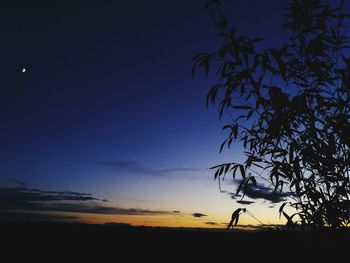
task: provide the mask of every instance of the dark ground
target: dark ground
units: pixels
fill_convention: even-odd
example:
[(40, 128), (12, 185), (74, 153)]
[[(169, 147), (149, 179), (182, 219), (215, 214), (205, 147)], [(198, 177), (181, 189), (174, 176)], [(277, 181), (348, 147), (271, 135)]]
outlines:
[(191, 261), (195, 262), (204, 261), (223, 261), (236, 262), (237, 260), (249, 262), (255, 261), (306, 262), (316, 262), (323, 261), (334, 262), (339, 259), (343, 262), (349, 262), (350, 252), (350, 232), (340, 232), (336, 233), (328, 232), (306, 233), (296, 232), (274, 231), (244, 233), (234, 232), (177, 229), (134, 227), (119, 225), (99, 225), (44, 223), (0, 223), (1, 237), (1, 249), (3, 257), (10, 259), (3, 262), (19, 262), (32, 260), (50, 262), (63, 261), (72, 262), (76, 261), (103, 262), (156, 261)]

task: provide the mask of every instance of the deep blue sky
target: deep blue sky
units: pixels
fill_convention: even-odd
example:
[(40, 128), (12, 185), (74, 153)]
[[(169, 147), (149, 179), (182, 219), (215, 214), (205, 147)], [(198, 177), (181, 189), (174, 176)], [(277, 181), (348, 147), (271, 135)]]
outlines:
[[(145, 209), (164, 209), (211, 213), (212, 217), (221, 218), (231, 212), (234, 201), (220, 193), (206, 168), (226, 160), (240, 159), (240, 148), (218, 155), (219, 144), (225, 137), (215, 108), (205, 109), (205, 93), (213, 80), (201, 74), (191, 78), (191, 59), (196, 53), (213, 49), (217, 45), (216, 31), (208, 15), (203, 11), (203, 0), (187, 1), (171, 0), (164, 1), (54, 1), (37, 4), (31, 1), (21, 3), (3, 4), (0, 13), (1, 42), (0, 47), (1, 126), (0, 135), (0, 185), (5, 186), (16, 186), (15, 180), (23, 182), (26, 187), (54, 190), (65, 190), (90, 193), (100, 198), (107, 198), (119, 207), (141, 207)], [(246, 0), (234, 0), (227, 5), (227, 14), (240, 32), (253, 36), (265, 36), (272, 42), (279, 39), (281, 33), (276, 29), (282, 20), (280, 10), (283, 1), (275, 0), (262, 1)], [(221, 205), (209, 200), (220, 200)]]

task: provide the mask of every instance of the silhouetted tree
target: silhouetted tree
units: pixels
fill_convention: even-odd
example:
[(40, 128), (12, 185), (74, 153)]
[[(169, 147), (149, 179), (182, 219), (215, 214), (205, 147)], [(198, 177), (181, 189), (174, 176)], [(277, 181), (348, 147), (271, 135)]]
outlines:
[[(219, 180), (228, 174), (232, 174), (234, 180), (238, 170), (242, 178), (236, 193), (244, 195), (251, 185), (257, 186), (257, 179), (266, 180), (273, 185), (274, 191), (287, 191), (292, 193), (288, 200), (282, 204), (279, 211), (287, 220), (287, 226), (292, 228), (298, 225), (305, 229), (318, 229), (327, 228), (338, 229), (349, 225), (350, 201), (350, 185), (349, 181), (350, 157), (350, 59), (343, 51), (349, 48), (349, 38), (345, 34), (345, 23), (350, 16), (344, 12), (344, 1), (339, 1), (336, 6), (320, 0), (293, 0), (286, 4), (285, 11), (286, 22), (282, 27), (289, 35), (289, 40), (277, 48), (257, 49), (258, 45), (263, 39), (238, 36), (229, 24), (222, 11), (220, 1), (207, 1), (206, 7), (219, 31), (219, 36), (222, 40), (222, 46), (214, 52), (197, 54), (193, 59), (193, 74), (196, 69), (203, 68), (208, 75), (211, 67), (215, 69), (218, 79), (217, 83), (210, 88), (207, 97), (207, 104), (218, 103), (220, 117), (227, 111), (241, 112), (239, 116), (222, 128), (230, 132), (228, 137), (221, 146), (220, 150), (236, 141), (242, 142), (245, 152), (246, 160), (242, 165), (236, 162), (221, 164), (211, 168), (216, 169), (215, 178)], [(284, 210), (286, 205), (294, 208), (296, 213), (288, 215)]]

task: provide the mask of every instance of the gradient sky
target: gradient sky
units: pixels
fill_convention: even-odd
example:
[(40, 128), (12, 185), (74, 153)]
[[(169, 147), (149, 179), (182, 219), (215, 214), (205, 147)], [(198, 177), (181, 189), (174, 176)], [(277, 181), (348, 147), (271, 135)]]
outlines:
[[(191, 78), (191, 57), (199, 52), (213, 50), (217, 45), (216, 31), (203, 7), (204, 0), (135, 1), (48, 1), (36, 5), (31, 1), (2, 4), (0, 17), (1, 39), (0, 85), (1, 89), (0, 132), (0, 184), (3, 192), (14, 190), (14, 197), (21, 191), (45, 198), (36, 201), (48, 201), (44, 195), (59, 195), (62, 209), (55, 205), (26, 207), (22, 205), (0, 206), (4, 218), (39, 218), (98, 223), (119, 222), (141, 225), (213, 227), (229, 221), (232, 211), (241, 206), (226, 193), (220, 193), (209, 167), (227, 161), (243, 161), (240, 145), (219, 155), (219, 147), (226, 134), (220, 130), (226, 121), (219, 121), (215, 106), (206, 110), (205, 97), (209, 86), (215, 79), (200, 74)], [(239, 31), (249, 36), (264, 36), (275, 42), (283, 36), (277, 27), (282, 22), (281, 9), (283, 1), (277, 0), (258, 1), (250, 0), (233, 0), (227, 6), (227, 13)], [(256, 199), (248, 208), (264, 223), (284, 223), (278, 220), (277, 206), (263, 199)], [(80, 206), (87, 209), (77, 209), (72, 198), (61, 193), (44, 193), (43, 191), (67, 191), (91, 194), (89, 201), (79, 197)], [(255, 220), (244, 214), (241, 224), (257, 224)], [(223, 185), (226, 191), (233, 192), (236, 186), (228, 181)]]

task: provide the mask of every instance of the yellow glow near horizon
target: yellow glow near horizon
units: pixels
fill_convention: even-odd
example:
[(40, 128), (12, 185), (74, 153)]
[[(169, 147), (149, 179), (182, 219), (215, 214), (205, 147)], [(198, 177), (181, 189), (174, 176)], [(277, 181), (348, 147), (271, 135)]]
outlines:
[[(149, 215), (120, 215), (104, 214), (82, 213), (60, 212), (37, 212), (42, 214), (46, 213), (68, 218), (63, 221), (71, 222), (75, 222), (93, 224), (120, 223), (135, 226), (164, 227), (181, 227), (204, 228), (226, 228), (225, 224), (229, 222), (230, 218), (220, 218), (208, 217), (196, 218), (188, 214), (171, 214)], [(242, 226), (258, 226), (259, 223), (242, 213), (239, 223)], [(278, 221), (269, 221), (269, 224), (284, 224), (286, 221), (280, 220)], [(207, 224), (207, 222), (213, 222), (217, 224)]]

